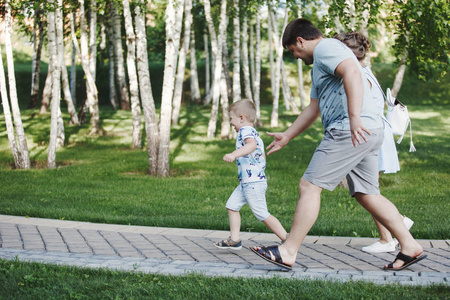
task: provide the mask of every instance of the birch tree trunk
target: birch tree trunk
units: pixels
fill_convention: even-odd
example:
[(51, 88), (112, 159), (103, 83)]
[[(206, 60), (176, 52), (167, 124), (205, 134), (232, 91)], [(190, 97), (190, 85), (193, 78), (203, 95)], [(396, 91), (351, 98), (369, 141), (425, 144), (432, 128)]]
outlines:
[[(88, 39), (86, 23), (86, 13), (84, 4), (84, 0), (78, 0), (80, 4), (79, 16), (80, 28), (79, 27), (80, 33), (80, 37), (81, 57), (82, 65), (89, 65), (89, 56)], [(79, 119), (82, 125), (85, 121), (88, 109), (89, 97), (92, 95), (89, 91), (89, 87), (90, 86), (86, 85), (86, 98), (84, 99), (79, 111)]]
[(136, 70), (136, 58), (135, 60), (136, 52), (136, 38), (134, 32), (130, 8), (128, 0), (123, 0), (124, 14), (126, 34), (127, 36), (126, 42), (127, 46), (127, 65), (130, 89), (131, 102), (132, 120), (132, 149), (139, 149), (141, 146), (141, 114), (139, 98), (139, 92), (137, 75)]
[(284, 61), (282, 59), (281, 61), (282, 81), (283, 95), (293, 112), (295, 114), (299, 114), (299, 110), (297, 104), (296, 104), (290, 88), (288, 84)]
[[(408, 54), (408, 51), (406, 45), (401, 56), (400, 65), (396, 74), (391, 93), (393, 97), (397, 97), (397, 96), (402, 85), (403, 80), (406, 68), (406, 62)], [(409, 43), (409, 34), (407, 31), (406, 38), (407, 43)]]
[(248, 57), (248, 33), (247, 18), (245, 15), (243, 19), (242, 34), (242, 66), (244, 78), (245, 93), (245, 97), (251, 101), (253, 101), (250, 78), (249, 62)]
[(255, 60), (254, 47), (255, 43), (254, 36), (254, 27), (252, 23), (252, 21), (250, 18), (250, 24), (249, 28), (250, 34), (250, 45), (249, 49), (250, 61), (250, 79), (252, 90), (253, 91), (254, 89), (254, 85), (253, 87), (255, 76)]
[[(306, 106), (306, 104), (305, 102), (306, 98), (304, 90), (303, 77), (303, 69), (302, 64), (303, 66), (303, 62), (301, 59), (297, 59), (298, 78), (299, 82), (299, 94), (301, 107), (302, 111)], [(301, 18), (302, 16), (302, 4), (300, 0), (298, 7), (298, 17)]]
[[(33, 57), (33, 61), (31, 89), (31, 94), (29, 108), (35, 108), (39, 97), (39, 84), (40, 78), (41, 58), (42, 48), (44, 37), (44, 33), (43, 22), (42, 22), (39, 9), (35, 9), (35, 27), (34, 38)], [(36, 28), (39, 37), (37, 40), (36, 33)]]
[(201, 100), (200, 90), (199, 86), (198, 73), (196, 56), (195, 43), (195, 32), (193, 28), (191, 28), (190, 50), (190, 74), (191, 98), (191, 102), (199, 103)]
[[(76, 73), (77, 75), (76, 68), (77, 68), (76, 63), (76, 51), (73, 42), (72, 41), (71, 45), (72, 50), (71, 61), (70, 86), (70, 90), (73, 102), (73, 104), (76, 108), (76, 102), (77, 104), (76, 97)], [(73, 28), (75, 28), (75, 12), (71, 12), (72, 16), (71, 22), (73, 22)]]
[(108, 21), (107, 31), (108, 35), (108, 44), (107, 42), (109, 63), (108, 69), (109, 71), (108, 75), (109, 79), (109, 85), (110, 103), (114, 110), (118, 109), (119, 103), (118, 96), (116, 90), (116, 75), (115, 71), (116, 67), (116, 58), (114, 48), (114, 35), (115, 37), (114, 28), (114, 21), (113, 4), (109, 4), (110, 13), (110, 17)]
[[(58, 116), (60, 100), (60, 69), (58, 65), (58, 57), (56, 43), (55, 17), (55, 13), (51, 11), (47, 14), (48, 30), (48, 34), (49, 64), (50, 72), (52, 75), (52, 88), (51, 111), (51, 116), (50, 137), (48, 150), (47, 165), (48, 168), (56, 168), (56, 150), (57, 146), (58, 124)], [(49, 0), (50, 4), (54, 3), (53, 0)]]
[[(89, 62), (83, 55), (78, 44), (75, 34), (74, 22), (70, 22), (71, 26), (72, 26), (71, 31), (72, 41), (75, 48), (76, 52), (80, 59), (82, 66), (84, 72), (86, 76), (86, 86), (92, 91), (91, 95), (94, 99), (93, 98), (94, 103), (98, 103), (98, 91), (93, 77), (90, 72), (89, 63)], [(100, 127), (95, 129), (91, 129), (91, 133), (95, 130), (100, 131)], [(72, 20), (73, 16), (69, 13), (68, 17)]]
[(261, 36), (260, 11), (260, 7), (258, 7), (256, 18), (256, 28), (255, 61), (255, 67), (254, 88), (253, 93), (254, 97), (254, 101), (256, 109), (256, 126), (262, 126), (261, 116), (260, 103), (260, 90), (261, 68)]
[(224, 72), (224, 69), (223, 72), (220, 85), (221, 93), (220, 103), (222, 107), (222, 116), (221, 129), (221, 133), (220, 135), (222, 139), (228, 139), (230, 135), (230, 130), (231, 126), (230, 125), (229, 104), (229, 100), (228, 96), (227, 85)]
[(9, 104), (9, 100), (7, 95), (7, 91), (6, 82), (3, 64), (1, 45), (0, 46), (0, 91), (2, 103), (3, 110), (5, 118), (5, 123), (7, 131), (7, 134), (14, 161), (15, 168), (21, 168), (21, 155), (17, 146), (15, 138), (14, 129), (12, 121), (11, 112)]
[(62, 0), (58, 0), (58, 7), (55, 12), (56, 22), (55, 21), (56, 29), (57, 49), (58, 59), (57, 63), (61, 70), (61, 78), (64, 95), (64, 99), (65, 99), (70, 117), (73, 124), (79, 124), (79, 122), (75, 107), (73, 103), (72, 96), (70, 90), (68, 76), (64, 58), (64, 40), (63, 15), (62, 10), (63, 2)]
[(139, 0), (139, 5), (136, 6), (135, 11), (136, 36), (137, 54), (137, 65), (141, 99), (142, 103), (145, 122), (145, 129), (147, 141), (147, 146), (149, 166), (149, 172), (152, 176), (157, 174), (157, 165), (159, 141), (158, 130), (158, 123), (151, 85), (149, 67), (148, 63), (147, 44), (145, 17), (141, 12), (140, 5), (145, 5), (145, 0)]
[(11, 13), (10, 0), (6, 0), (5, 5), (5, 26), (4, 30), (5, 34), (5, 48), (7, 63), (8, 71), (9, 87), (9, 91), (11, 106), (15, 127), (19, 149), (20, 155), (20, 169), (30, 169), (30, 162), (27, 144), (22, 122), (18, 102), (16, 84), (14, 69), (14, 64), (10, 29), (11, 31), (11, 20), (12, 16)]
[(207, 135), (208, 138), (213, 138), (215, 135), (218, 112), (220, 93), (220, 82), (222, 74), (222, 56), (223, 38), (225, 34), (226, 26), (226, 1), (222, 1), (221, 6), (219, 33), (220, 34), (216, 35), (212, 18), (211, 13), (211, 9), (209, 0), (204, 0), (205, 11), (205, 15), (208, 25), (211, 37), (211, 42), (215, 60), (214, 67), (214, 71), (212, 93), (212, 103), (211, 114), (208, 126)]
[(233, 3), (234, 10), (233, 23), (233, 103), (241, 99), (241, 92), (240, 69), (240, 29), (239, 6), (239, 0), (234, 0)]
[(191, 30), (192, 16), (191, 12), (192, 6), (192, 0), (185, 0), (184, 15), (184, 32), (183, 43), (180, 50), (178, 63), (174, 95), (173, 103), (172, 116), (172, 124), (174, 125), (178, 124), (178, 120), (180, 112), (181, 103), (183, 91), (183, 86), (185, 75), (185, 71), (187, 52), (189, 47), (190, 41)]
[(46, 79), (43, 91), (40, 109), (39, 114), (44, 114), (48, 111), (48, 107), (50, 103), (50, 100), (52, 88), (52, 76), (50, 70), (50, 69), (48, 66)]
[(165, 63), (162, 94), (161, 107), (161, 114), (159, 131), (160, 135), (160, 140), (158, 156), (158, 166), (157, 171), (158, 175), (165, 177), (169, 177), (169, 152), (170, 140), (171, 118), (172, 104), (175, 76), (175, 65), (177, 52), (176, 45), (176, 40), (179, 39), (181, 28), (176, 28), (176, 13), (175, 9), (181, 7), (183, 0), (169, 0), (166, 10), (166, 42)]
[(120, 105), (121, 109), (126, 110), (130, 110), (130, 103), (126, 81), (123, 55), (121, 33), (121, 23), (120, 16), (118, 13), (118, 8), (116, 7), (117, 3), (113, 3), (112, 5), (114, 28), (114, 46), (116, 54), (117, 75), (117, 79), (120, 93), (119, 92), (120, 98)]
[(273, 53), (273, 27), (271, 15), (269, 10), (268, 19), (268, 41), (270, 69), (270, 72), (271, 90), (273, 96), (275, 92), (275, 69)]
[(210, 63), (210, 57), (208, 43), (208, 36), (206, 32), (203, 35), (204, 42), (205, 60), (205, 97), (204, 104), (209, 104), (211, 97), (211, 90), (210, 92), (211, 85), (211, 81), (210, 76), (211, 78), (210, 71), (211, 70)]
[(282, 53), (283, 49), (280, 45), (280, 40), (278, 32), (278, 27), (274, 12), (269, 7), (269, 16), (272, 22), (272, 33), (274, 40), (275, 48), (276, 52), (275, 73), (273, 96), (273, 107), (271, 117), (271, 127), (278, 127), (278, 113), (279, 105), (280, 83), (281, 65)]

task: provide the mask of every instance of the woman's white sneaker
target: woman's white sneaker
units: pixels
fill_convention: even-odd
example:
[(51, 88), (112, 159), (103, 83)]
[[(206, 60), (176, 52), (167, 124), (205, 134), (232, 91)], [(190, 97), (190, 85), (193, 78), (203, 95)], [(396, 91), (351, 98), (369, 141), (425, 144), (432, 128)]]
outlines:
[(394, 241), (392, 241), (386, 244), (382, 244), (382, 243), (378, 241), (373, 244), (362, 248), (362, 251), (370, 253), (378, 253), (389, 252), (393, 252), (396, 250)]

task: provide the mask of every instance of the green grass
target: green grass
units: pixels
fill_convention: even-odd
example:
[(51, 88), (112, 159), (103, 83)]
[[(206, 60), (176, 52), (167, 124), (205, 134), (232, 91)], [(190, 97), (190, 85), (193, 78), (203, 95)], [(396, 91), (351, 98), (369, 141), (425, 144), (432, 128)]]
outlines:
[(448, 299), (448, 287), (441, 285), (435, 285), (424, 287), (392, 285), (377, 285), (365, 282), (358, 282), (340, 283), (316, 280), (298, 280), (281, 278), (265, 279), (214, 277), (205, 277), (198, 274), (193, 274), (181, 276), (169, 276), (107, 270), (97, 270), (69, 267), (60, 267), (42, 264), (0, 260), (0, 299), (405, 299)]
[[(33, 166), (32, 170), (14, 170), (12, 158), (5, 132), (1, 132), (0, 149), (0, 175), (2, 182), (0, 193), (0, 213), (14, 215), (84, 221), (139, 225), (228, 230), (228, 221), (224, 204), (238, 182), (235, 164), (224, 163), (221, 159), (224, 153), (234, 150), (234, 140), (209, 140), (205, 136), (210, 108), (190, 106), (183, 108), (180, 125), (172, 128), (170, 163), (171, 175), (168, 179), (149, 176), (146, 150), (130, 150), (131, 112), (109, 110), (106, 106), (101, 108), (102, 127), (106, 130), (106, 135), (98, 137), (88, 137), (88, 126), (66, 126), (66, 145), (57, 151), (57, 169), (49, 170), (45, 168), (49, 130), (49, 115), (39, 116), (35, 110), (25, 110), (22, 114)], [(450, 237), (447, 214), (449, 210), (448, 193), (449, 171), (449, 111), (443, 106), (413, 106), (409, 108), (413, 117), (415, 153), (409, 153), (409, 140), (405, 139), (398, 147), (402, 171), (397, 174), (383, 175), (381, 179), (381, 187), (383, 194), (393, 201), (402, 212), (417, 222), (411, 231), (416, 238), (445, 239)], [(322, 127), (319, 121), (300, 137), (296, 138), (282, 150), (268, 157), (267, 169), (269, 188), (267, 194), (269, 209), (289, 231), (298, 196), (298, 182), (322, 136)], [(369, 214), (350, 197), (347, 190), (338, 187), (334, 192), (323, 191), (320, 217), (309, 234), (314, 235), (361, 236), (376, 236), (376, 228)], [(256, 220), (249, 209), (245, 207), (242, 212), (242, 231), (267, 232), (267, 228)], [(296, 119), (294, 115), (283, 111), (280, 117), (280, 131)], [(270, 106), (263, 106), (263, 118), (265, 125), (269, 123)], [(264, 132), (272, 129), (267, 126), (259, 129), (266, 144), (271, 140)], [(4, 127), (4, 121), (0, 118), (0, 126)]]

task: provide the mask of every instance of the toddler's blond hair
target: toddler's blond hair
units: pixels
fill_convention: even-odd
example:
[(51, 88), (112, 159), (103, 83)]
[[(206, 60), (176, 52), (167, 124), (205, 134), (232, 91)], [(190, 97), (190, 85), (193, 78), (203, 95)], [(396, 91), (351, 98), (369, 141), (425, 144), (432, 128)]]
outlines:
[(247, 99), (243, 99), (235, 102), (231, 105), (229, 110), (233, 112), (237, 115), (241, 115), (245, 117), (248, 121), (254, 123), (256, 118), (256, 110), (255, 106), (253, 102)]

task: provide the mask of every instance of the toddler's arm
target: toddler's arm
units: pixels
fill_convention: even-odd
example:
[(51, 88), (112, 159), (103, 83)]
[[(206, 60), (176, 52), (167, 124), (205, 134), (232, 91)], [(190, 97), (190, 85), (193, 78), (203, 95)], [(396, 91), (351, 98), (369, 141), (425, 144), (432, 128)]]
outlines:
[(257, 149), (257, 144), (255, 139), (253, 138), (248, 138), (244, 140), (245, 144), (243, 147), (225, 155), (224, 154), (223, 161), (231, 163), (232, 162), (237, 158), (251, 153)]

